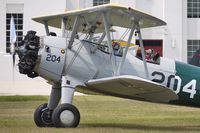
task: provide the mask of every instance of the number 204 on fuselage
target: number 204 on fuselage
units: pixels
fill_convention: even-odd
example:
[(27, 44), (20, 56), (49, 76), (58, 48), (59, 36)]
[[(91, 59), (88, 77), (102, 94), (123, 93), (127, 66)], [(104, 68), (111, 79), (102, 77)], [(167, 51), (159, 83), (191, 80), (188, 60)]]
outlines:
[(199, 78), (200, 72), (200, 68), (192, 65), (183, 63), (176, 61), (175, 62), (175, 69), (174, 74), (166, 75), (165, 72), (160, 71), (156, 71), (152, 72), (152, 81), (159, 83), (173, 90), (179, 97), (179, 99), (178, 100), (170, 101), (170, 103), (180, 104), (192, 106), (200, 106), (200, 76)]

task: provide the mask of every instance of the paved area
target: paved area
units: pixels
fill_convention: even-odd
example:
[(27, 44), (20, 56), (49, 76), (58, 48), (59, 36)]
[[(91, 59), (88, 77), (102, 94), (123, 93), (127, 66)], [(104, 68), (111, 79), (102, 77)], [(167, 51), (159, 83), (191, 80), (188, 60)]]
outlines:
[[(33, 79), (29, 78), (25, 75), (19, 73), (18, 67), (15, 65), (14, 71), (13, 72), (12, 56), (8, 54), (9, 55), (6, 55), (1, 52), (0, 53), (0, 62), (2, 65), (0, 71), (0, 95), (49, 95), (51, 90), (51, 86), (43, 79), (38, 77)], [(80, 95), (80, 93), (75, 93), (75, 95)], [(17, 64), (18, 63), (18, 59), (17, 59), (16, 60), (16, 64)], [(16, 55), (16, 59), (17, 57)]]
[[(35, 82), (27, 81), (14, 81), (16, 82), (8, 81), (0, 81), (0, 94), (1, 96), (16, 95), (49, 95), (51, 90), (51, 86), (45, 82), (39, 81), (33, 81)], [(80, 93), (79, 93), (75, 93), (75, 95), (84, 95)]]
[(0, 95), (49, 95), (51, 90), (51, 86), (46, 83), (46, 84), (42, 82), (38, 81), (39, 82), (21, 81), (14, 82), (10, 81), (4, 81), (0, 82)]

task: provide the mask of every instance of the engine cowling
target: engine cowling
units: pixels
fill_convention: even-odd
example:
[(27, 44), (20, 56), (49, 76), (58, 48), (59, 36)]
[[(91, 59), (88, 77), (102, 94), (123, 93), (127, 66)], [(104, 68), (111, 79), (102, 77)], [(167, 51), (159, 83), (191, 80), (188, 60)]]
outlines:
[(29, 77), (33, 78), (39, 76), (43, 77), (49, 81), (57, 82), (61, 80), (62, 75), (64, 66), (65, 66), (66, 44), (66, 39), (64, 38), (53, 36), (48, 36), (40, 37), (36, 36), (36, 32), (34, 31), (29, 31), (22, 42), (22, 43), (18, 50), (19, 60), (19, 65), (18, 63), (20, 73), (25, 74)]

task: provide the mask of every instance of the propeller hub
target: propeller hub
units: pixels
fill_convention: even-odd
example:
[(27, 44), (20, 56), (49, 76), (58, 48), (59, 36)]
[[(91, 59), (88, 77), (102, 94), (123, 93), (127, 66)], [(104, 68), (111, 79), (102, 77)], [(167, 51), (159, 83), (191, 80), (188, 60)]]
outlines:
[(36, 34), (36, 32), (34, 31), (28, 31), (24, 39), (18, 48), (17, 52), (19, 57), (19, 61), (18, 65), (19, 67), (19, 71), (21, 74), (25, 74), (29, 77), (33, 78), (38, 76), (38, 73), (34, 71), (34, 68), (36, 64), (38, 56), (38, 52), (40, 48), (40, 38), (34, 34)]

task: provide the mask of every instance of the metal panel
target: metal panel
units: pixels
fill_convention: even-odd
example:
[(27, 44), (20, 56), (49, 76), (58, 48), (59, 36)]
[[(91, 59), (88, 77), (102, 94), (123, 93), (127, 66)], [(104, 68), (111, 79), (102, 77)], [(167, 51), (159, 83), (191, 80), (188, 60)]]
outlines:
[(65, 64), (66, 46), (66, 40), (65, 38), (51, 37), (44, 37), (43, 44), (44, 42), (44, 46), (40, 52), (41, 56), (41, 63), (39, 67), (39, 72), (41, 76), (48, 78), (50, 77), (51, 79), (49, 80), (59, 81), (61, 78), (63, 70)]
[(175, 61), (170, 59), (162, 58), (161, 56), (160, 65), (162, 70), (168, 72), (175, 73), (176, 72), (175, 67)]

